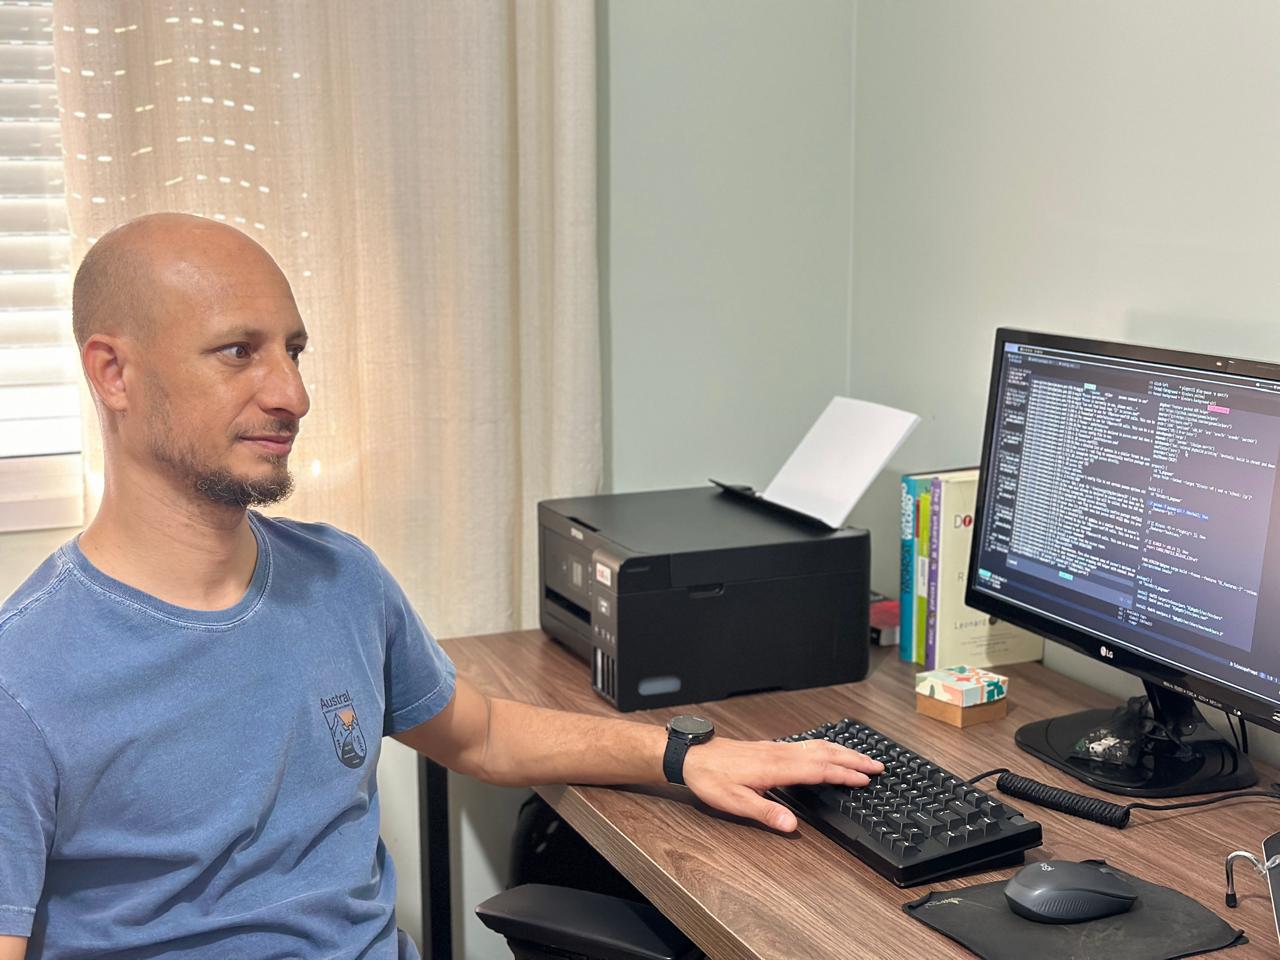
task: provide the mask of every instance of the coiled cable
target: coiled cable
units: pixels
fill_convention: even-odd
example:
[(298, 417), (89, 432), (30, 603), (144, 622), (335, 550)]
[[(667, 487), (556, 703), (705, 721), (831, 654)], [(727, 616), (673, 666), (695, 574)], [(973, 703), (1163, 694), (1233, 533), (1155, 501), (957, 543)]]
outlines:
[(969, 779), (968, 784), (975, 784), (979, 781), (998, 774), (996, 786), (1002, 793), (1017, 799), (1021, 799), (1083, 819), (1122, 829), (1129, 824), (1131, 811), (1135, 809), (1166, 810), (1198, 807), (1236, 798), (1263, 797), (1280, 800), (1280, 784), (1272, 784), (1272, 790), (1254, 790), (1238, 791), (1204, 799), (1163, 804), (1137, 802), (1121, 805), (1100, 798), (1090, 797), (1011, 773), (1007, 768), (996, 768)]

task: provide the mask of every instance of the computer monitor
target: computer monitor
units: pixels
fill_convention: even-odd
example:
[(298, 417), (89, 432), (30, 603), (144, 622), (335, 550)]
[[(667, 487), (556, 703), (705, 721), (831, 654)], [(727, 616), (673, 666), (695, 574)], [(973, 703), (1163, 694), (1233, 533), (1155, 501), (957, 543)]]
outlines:
[(1280, 433), (1280, 364), (1005, 329), (996, 334), (965, 602), (1143, 679), (1148, 697), (1118, 710), (1088, 711), (1025, 725), (1015, 735), (1020, 747), (1101, 790), (1137, 796), (1171, 796), (1248, 787), (1257, 781), (1247, 757), (1206, 723), (1196, 702), (1280, 731), (1280, 508), (1276, 494)]

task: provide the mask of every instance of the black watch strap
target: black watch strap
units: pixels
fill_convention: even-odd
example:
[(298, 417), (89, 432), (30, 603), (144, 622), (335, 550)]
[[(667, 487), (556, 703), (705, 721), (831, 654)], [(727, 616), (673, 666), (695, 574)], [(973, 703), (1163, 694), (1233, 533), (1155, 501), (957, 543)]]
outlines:
[(669, 735), (663, 758), (663, 770), (666, 780), (670, 783), (684, 785), (683, 771), (684, 759), (690, 745), (688, 740), (679, 736)]
[(701, 717), (690, 715), (672, 717), (667, 726), (668, 739), (663, 758), (663, 772), (667, 781), (674, 784), (685, 785), (683, 770), (686, 755), (690, 746), (706, 743), (714, 734), (715, 729), (711, 721)]

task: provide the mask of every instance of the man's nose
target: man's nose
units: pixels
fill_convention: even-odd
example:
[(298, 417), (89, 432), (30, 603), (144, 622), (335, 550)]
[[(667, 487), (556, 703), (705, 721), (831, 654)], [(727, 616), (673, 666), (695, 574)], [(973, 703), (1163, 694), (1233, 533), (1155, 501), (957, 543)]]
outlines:
[(309, 411), (309, 398), (298, 365), (285, 349), (272, 357), (260, 388), (260, 403), (265, 411), (279, 417), (299, 420)]

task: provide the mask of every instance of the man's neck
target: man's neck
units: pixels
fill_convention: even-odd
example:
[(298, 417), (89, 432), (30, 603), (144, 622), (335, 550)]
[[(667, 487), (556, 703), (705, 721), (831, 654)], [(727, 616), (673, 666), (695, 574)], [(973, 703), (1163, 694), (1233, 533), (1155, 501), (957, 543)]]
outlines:
[(197, 494), (181, 494), (163, 482), (108, 484), (98, 513), (78, 541), (87, 559), (104, 574), (169, 603), (191, 609), (216, 610), (234, 606), (243, 596), (253, 576), (257, 560), (257, 544), (244, 509), (202, 501)]

